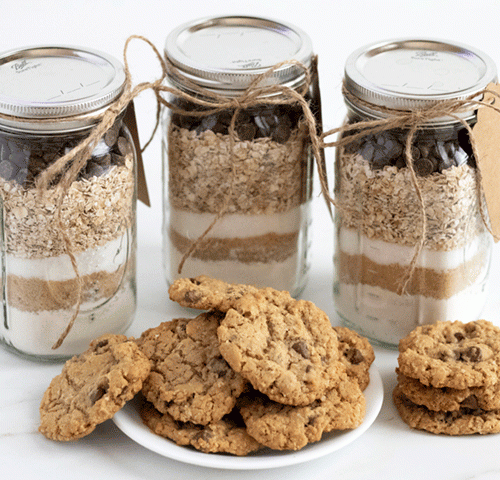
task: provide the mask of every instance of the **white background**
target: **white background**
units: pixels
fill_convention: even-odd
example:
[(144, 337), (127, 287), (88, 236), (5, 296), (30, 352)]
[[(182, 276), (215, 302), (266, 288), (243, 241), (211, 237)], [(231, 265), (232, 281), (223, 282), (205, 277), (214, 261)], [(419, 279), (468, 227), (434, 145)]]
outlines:
[[(41, 44), (69, 44), (97, 48), (122, 59), (125, 40), (132, 34), (145, 36), (161, 50), (168, 33), (179, 24), (203, 16), (233, 14), (264, 16), (291, 22), (308, 32), (318, 55), (325, 130), (337, 126), (345, 114), (340, 92), (344, 61), (352, 50), (372, 41), (400, 37), (428, 37), (453, 40), (472, 45), (486, 52), (500, 65), (500, 1), (496, 0), (398, 0), (363, 1), (359, 0), (318, 1), (275, 0), (253, 1), (91, 0), (77, 2), (66, 0), (0, 0), (0, 51)], [(60, 371), (60, 365), (44, 365), (23, 360), (0, 349), (0, 478), (60, 479), (155, 479), (231, 478), (236, 475), (243, 479), (271, 478), (414, 479), (487, 479), (500, 478), (500, 437), (447, 438), (410, 431), (398, 418), (390, 397), (395, 381), (396, 353), (376, 348), (376, 364), (381, 372), (385, 387), (385, 401), (378, 419), (364, 436), (341, 451), (306, 464), (263, 472), (228, 472), (189, 466), (166, 459), (137, 445), (120, 432), (111, 422), (107, 422), (86, 439), (68, 445), (50, 442), (37, 433), (39, 401), (51, 378)], [(169, 301), (161, 266), (161, 173), (160, 140), (158, 135), (143, 155), (152, 207), (138, 206), (138, 274), (139, 308), (130, 334), (137, 335), (146, 328), (186, 313)], [(332, 265), (332, 227), (322, 198), (314, 198), (311, 281), (301, 297), (314, 301), (336, 322), (331, 295)], [(150, 48), (135, 41), (128, 52), (134, 83), (155, 80), (159, 74), (159, 66)], [(154, 124), (156, 106), (152, 95), (145, 93), (135, 101), (142, 142), (148, 138)], [(500, 325), (498, 244), (494, 253), (491, 293), (484, 316)], [(332, 152), (327, 151), (331, 173)]]

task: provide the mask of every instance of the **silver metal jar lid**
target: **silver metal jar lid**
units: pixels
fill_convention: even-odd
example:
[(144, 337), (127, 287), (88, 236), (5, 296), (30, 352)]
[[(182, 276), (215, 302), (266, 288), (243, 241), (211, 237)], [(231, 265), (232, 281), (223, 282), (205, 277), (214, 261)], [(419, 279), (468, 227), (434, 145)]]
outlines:
[[(497, 72), (495, 64), (491, 58), (481, 51), (462, 44), (426, 39), (398, 39), (367, 45), (355, 51), (348, 57), (345, 67), (345, 86), (350, 93), (360, 99), (373, 104), (399, 110), (412, 110), (422, 108), (449, 99), (464, 99), (479, 92), (491, 82), (496, 81)], [(378, 112), (376, 116), (385, 116)]]
[[(233, 96), (245, 89), (260, 75), (279, 63), (290, 60), (297, 60), (309, 68), (312, 55), (312, 43), (309, 36), (300, 29), (290, 24), (262, 18), (239, 16), (227, 16), (205, 18), (181, 25), (168, 35), (165, 46), (165, 56), (178, 70), (175, 75), (171, 75), (170, 80), (179, 87), (189, 89), (186, 80), (202, 87), (227, 96)], [(294, 64), (285, 64), (259, 85), (264, 86), (279, 84), (295, 88), (303, 85), (305, 78), (303, 69)]]
[(24, 48), (0, 54), (0, 115), (0, 128), (15, 130), (37, 132), (54, 132), (71, 131), (85, 128), (95, 123), (95, 114), (113, 102), (123, 91), (125, 80), (124, 67), (114, 58), (101, 52), (85, 48), (65, 46), (38, 46)]

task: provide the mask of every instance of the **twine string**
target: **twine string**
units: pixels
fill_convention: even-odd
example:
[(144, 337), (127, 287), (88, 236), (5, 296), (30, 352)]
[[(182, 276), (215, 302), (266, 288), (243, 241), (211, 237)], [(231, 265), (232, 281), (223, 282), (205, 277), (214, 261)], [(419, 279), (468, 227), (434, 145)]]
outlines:
[[(40, 174), (35, 183), (40, 196), (53, 187), (59, 195), (57, 205), (57, 222), (77, 280), (78, 288), (78, 298), (74, 313), (64, 331), (52, 348), (58, 349), (71, 330), (80, 310), (82, 299), (82, 283), (72, 243), (63, 220), (63, 204), (65, 196), (81, 170), (85, 166), (95, 147), (133, 100), (146, 90), (153, 91), (156, 101), (156, 122), (152, 133), (142, 151), (151, 143), (159, 127), (162, 107), (168, 108), (174, 113), (191, 116), (207, 116), (227, 109), (233, 112), (228, 132), (233, 153), (235, 142), (239, 139), (236, 129), (236, 120), (242, 110), (250, 107), (294, 104), (299, 105), (303, 113), (303, 121), (307, 128), (307, 135), (311, 150), (317, 166), (322, 194), (329, 203), (341, 209), (340, 203), (329, 195), (326, 170), (322, 157), (323, 149), (331, 147), (344, 147), (364, 136), (396, 128), (409, 128), (409, 134), (406, 141), (405, 154), (413, 185), (420, 203), (422, 222), (422, 237), (416, 246), (416, 251), (401, 289), (405, 290), (413, 273), (417, 258), (425, 242), (426, 226), (425, 205), (414, 168), (411, 147), (416, 131), (430, 121), (443, 117), (451, 117), (461, 122), (468, 132), (473, 153), (478, 158), (477, 148), (472, 130), (466, 121), (459, 116), (460, 112), (482, 108), (491, 108), (500, 114), (500, 109), (491, 102), (476, 99), (487, 93), (499, 98), (496, 92), (486, 89), (462, 100), (448, 100), (414, 111), (400, 111), (370, 104), (351, 95), (344, 87), (343, 92), (347, 99), (356, 104), (387, 115), (386, 118), (370, 120), (345, 125), (322, 133), (317, 130), (318, 122), (310, 107), (306, 95), (313, 80), (310, 68), (297, 61), (289, 61), (278, 63), (253, 80), (248, 88), (235, 97), (224, 96), (195, 84), (183, 76), (183, 83), (191, 93), (165, 84), (167, 76), (180, 74), (179, 70), (164, 58), (151, 41), (141, 35), (132, 35), (126, 41), (123, 52), (125, 76), (124, 91), (109, 107), (89, 118), (95, 123), (87, 136), (67, 153), (59, 158)], [(142, 82), (133, 87), (128, 55), (129, 44), (135, 40), (145, 42), (153, 51), (161, 67), (161, 76), (153, 82)], [(285, 65), (294, 65), (303, 72), (304, 82), (297, 90), (280, 84), (262, 85), (274, 72)], [(191, 246), (179, 266), (180, 271), (184, 262), (194, 251), (199, 243), (227, 211), (230, 194), (227, 195), (221, 208), (208, 228)], [(203, 110), (186, 110), (166, 99), (165, 93), (199, 107)], [(484, 222), (488, 226), (485, 206), (482, 201), (482, 191), (480, 183), (481, 173), (478, 165), (478, 190)], [(24, 119), (1, 114), (0, 117), (18, 122), (26, 121), (44, 123), (44, 119)], [(338, 137), (334, 142), (325, 140), (336, 133)], [(50, 119), (50, 122), (64, 122), (68, 119)], [(234, 164), (231, 171), (234, 177), (235, 171)], [(318, 60), (314, 56), (313, 64)]]
[[(416, 194), (420, 209), (421, 225), (421, 235), (415, 246), (415, 251), (398, 289), (398, 294), (402, 295), (407, 292), (407, 288), (415, 270), (418, 258), (425, 244), (427, 232), (427, 219), (425, 202), (415, 170), (412, 149), (413, 142), (417, 131), (426, 127), (430, 122), (443, 118), (451, 118), (458, 122), (467, 130), (473, 155), (478, 160), (479, 154), (473, 130), (462, 114), (482, 108), (489, 108), (500, 114), (500, 108), (495, 105), (495, 100), (500, 97), (498, 93), (490, 89), (486, 88), (463, 99), (453, 99), (441, 101), (419, 109), (411, 110), (399, 110), (373, 104), (353, 96), (343, 84), (343, 96), (354, 105), (384, 115), (384, 118), (378, 118), (340, 126), (324, 132), (320, 136), (320, 148), (327, 148), (332, 147), (341, 148), (347, 146), (368, 135), (395, 129), (408, 129), (404, 153), (413, 188)], [(479, 162), (476, 162), (476, 189), (480, 213), (485, 227), (495, 240), (499, 239), (491, 230), (484, 198)], [(333, 203), (340, 212), (344, 209), (337, 200)], [(338, 135), (334, 141), (325, 141), (332, 135)], [(492, 99), (488, 101), (483, 100), (486, 94), (492, 95)]]
[[(321, 188), (321, 192), (328, 201), (333, 202), (328, 191), (328, 184), (322, 158), (320, 141), (317, 132), (317, 122), (306, 96), (313, 80), (310, 69), (300, 62), (293, 60), (278, 63), (253, 79), (249, 86), (238, 95), (233, 97), (219, 94), (194, 83), (183, 75), (170, 61), (164, 60), (165, 69), (170, 77), (177, 78), (182, 76), (182, 82), (191, 93), (169, 85), (159, 85), (156, 89), (157, 97), (159, 102), (174, 113), (181, 115), (202, 117), (212, 115), (224, 111), (232, 111), (231, 120), (228, 130), (231, 171), (230, 187), (221, 207), (208, 227), (199, 237), (194, 240), (179, 262), (177, 271), (180, 275), (185, 262), (195, 251), (208, 234), (227, 211), (232, 193), (235, 173), (236, 157), (234, 152), (236, 143), (239, 139), (236, 129), (236, 120), (242, 110), (259, 106), (266, 106), (292, 104), (299, 105), (303, 113), (303, 121), (307, 128), (307, 138), (310, 143), (313, 157), (316, 161)], [(276, 71), (287, 65), (294, 65), (303, 72), (304, 82), (297, 90), (281, 84), (261, 85)], [(202, 109), (198, 110), (184, 109), (171, 102), (162, 95), (167, 93), (177, 99), (181, 99)], [(314, 57), (313, 64), (317, 61)]]

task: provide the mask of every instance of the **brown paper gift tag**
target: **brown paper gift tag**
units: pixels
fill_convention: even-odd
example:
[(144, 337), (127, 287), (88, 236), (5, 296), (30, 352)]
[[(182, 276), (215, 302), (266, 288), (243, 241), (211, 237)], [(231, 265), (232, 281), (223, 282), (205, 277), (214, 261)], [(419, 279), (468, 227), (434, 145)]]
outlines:
[(134, 105), (131, 101), (126, 110), (123, 121), (128, 128), (132, 136), (137, 152), (137, 191), (138, 199), (147, 206), (150, 206), (150, 200), (146, 180), (140, 143)]
[[(482, 183), (493, 235), (496, 242), (500, 240), (500, 113), (491, 108), (486, 107), (478, 108), (477, 123), (473, 128), (474, 140), (478, 155), (477, 162), (481, 173)], [(483, 101), (487, 103), (493, 103), (496, 107), (500, 108), (500, 84), (488, 84), (487, 89), (496, 93), (498, 97), (491, 93), (486, 92)]]

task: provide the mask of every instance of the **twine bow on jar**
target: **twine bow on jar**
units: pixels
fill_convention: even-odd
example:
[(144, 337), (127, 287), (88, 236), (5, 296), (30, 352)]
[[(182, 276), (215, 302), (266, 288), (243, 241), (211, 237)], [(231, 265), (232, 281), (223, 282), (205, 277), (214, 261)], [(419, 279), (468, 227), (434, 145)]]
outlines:
[[(229, 96), (221, 95), (211, 89), (202, 87), (183, 76), (179, 69), (168, 60), (160, 59), (164, 69), (169, 77), (182, 77), (182, 83), (188, 87), (189, 93), (181, 89), (163, 84), (154, 87), (159, 106), (162, 105), (175, 114), (193, 117), (205, 117), (225, 111), (232, 112), (228, 131), (230, 156), (235, 160), (231, 162), (232, 170), (229, 191), (225, 196), (223, 204), (212, 221), (201, 235), (193, 241), (179, 263), (177, 271), (181, 273), (184, 264), (216, 224), (227, 212), (232, 193), (236, 162), (235, 149), (236, 142), (240, 140), (236, 127), (237, 120), (243, 110), (259, 106), (288, 105), (295, 104), (300, 106), (307, 132), (307, 139), (311, 146), (312, 152), (316, 161), (322, 193), (331, 202), (328, 190), (325, 161), (320, 144), (318, 132), (318, 122), (306, 97), (312, 83), (316, 81), (317, 67), (317, 57), (313, 57), (310, 68), (298, 61), (292, 60), (281, 62), (273, 66), (253, 80), (248, 87), (235, 96)], [(282, 84), (262, 85), (275, 72), (284, 66), (294, 65), (303, 72), (304, 82), (297, 90)], [(174, 103), (163, 97), (166, 92), (174, 98), (186, 101), (202, 110), (185, 109), (181, 108)], [(157, 112), (157, 121), (160, 116)]]
[[(471, 148), (475, 159), (479, 158), (478, 148), (473, 129), (469, 124), (463, 114), (483, 108), (488, 108), (500, 113), (500, 108), (495, 105), (496, 98), (500, 97), (499, 93), (488, 87), (463, 99), (453, 99), (436, 102), (418, 109), (410, 110), (397, 110), (365, 101), (355, 96), (343, 85), (342, 92), (347, 101), (365, 111), (374, 112), (374, 119), (343, 125), (320, 134), (320, 148), (334, 147), (339, 149), (347, 146), (368, 135), (372, 135), (394, 129), (406, 129), (408, 133), (406, 138), (404, 152), (406, 163), (410, 173), (411, 181), (419, 203), (421, 223), (421, 232), (412, 259), (399, 287), (398, 294), (404, 294), (415, 270), (418, 258), (425, 243), (427, 231), (427, 222), (426, 207), (415, 169), (413, 152), (412, 148), (417, 131), (430, 123), (443, 119), (453, 120), (460, 123), (468, 132)], [(491, 229), (486, 207), (483, 197), (482, 178), (480, 165), (477, 161), (477, 193), (481, 217), (486, 228), (496, 241), (500, 240)], [(342, 211), (341, 199), (334, 199), (333, 203), (338, 210)], [(337, 134), (336, 140), (327, 142), (326, 138)]]

